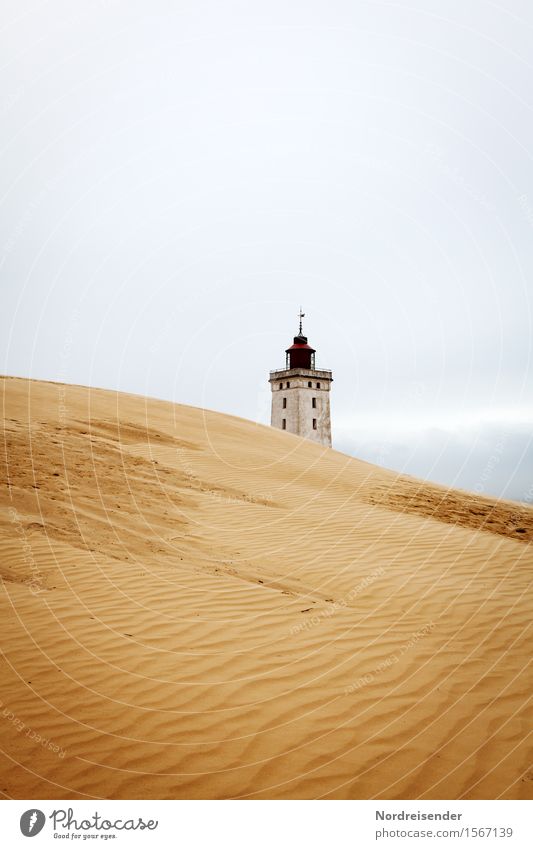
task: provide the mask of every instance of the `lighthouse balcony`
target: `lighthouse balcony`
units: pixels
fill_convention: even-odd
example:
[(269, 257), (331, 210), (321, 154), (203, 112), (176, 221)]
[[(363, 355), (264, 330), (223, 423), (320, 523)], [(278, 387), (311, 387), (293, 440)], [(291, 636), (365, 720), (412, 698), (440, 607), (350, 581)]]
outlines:
[(327, 380), (332, 381), (332, 370), (323, 369), (291, 368), (282, 367), (278, 369), (270, 371), (270, 381), (274, 381), (294, 377), (302, 376), (302, 377)]

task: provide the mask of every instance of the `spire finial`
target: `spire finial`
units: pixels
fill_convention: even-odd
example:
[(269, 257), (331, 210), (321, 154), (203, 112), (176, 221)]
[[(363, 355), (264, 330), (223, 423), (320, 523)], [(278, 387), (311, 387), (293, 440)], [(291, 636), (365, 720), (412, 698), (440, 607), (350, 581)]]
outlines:
[(300, 305), (299, 320), (299, 335), (301, 336), (303, 335), (302, 324), (302, 320), (304, 316), (305, 318), (305, 313), (302, 312), (302, 308)]

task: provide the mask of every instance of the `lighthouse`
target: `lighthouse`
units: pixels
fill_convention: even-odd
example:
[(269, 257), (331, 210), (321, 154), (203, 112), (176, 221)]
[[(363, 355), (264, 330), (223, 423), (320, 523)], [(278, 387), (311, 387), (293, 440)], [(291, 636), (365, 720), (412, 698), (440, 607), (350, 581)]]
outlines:
[(272, 370), (269, 378), (272, 394), (271, 422), (272, 426), (331, 447), (330, 388), (333, 380), (331, 371), (316, 368), (315, 361), (316, 350), (308, 344), (308, 338), (303, 335), (302, 320), (305, 315), (300, 308), (299, 319), (299, 331), (292, 344), (286, 351), (286, 359), (285, 368)]

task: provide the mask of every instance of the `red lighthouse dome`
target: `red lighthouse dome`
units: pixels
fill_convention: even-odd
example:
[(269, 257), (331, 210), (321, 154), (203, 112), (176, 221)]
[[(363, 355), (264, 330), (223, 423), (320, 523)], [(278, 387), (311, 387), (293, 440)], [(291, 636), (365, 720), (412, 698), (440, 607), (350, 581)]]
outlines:
[(297, 368), (304, 369), (315, 369), (315, 356), (316, 350), (307, 344), (308, 340), (303, 334), (302, 324), (302, 320), (305, 315), (300, 308), (299, 321), (299, 332), (293, 341), (293, 345), (286, 349), (286, 369), (293, 369)]
[(311, 369), (315, 369), (315, 350), (307, 344), (307, 338), (300, 332), (294, 339), (293, 344), (286, 351), (286, 368), (291, 369), (298, 368)]

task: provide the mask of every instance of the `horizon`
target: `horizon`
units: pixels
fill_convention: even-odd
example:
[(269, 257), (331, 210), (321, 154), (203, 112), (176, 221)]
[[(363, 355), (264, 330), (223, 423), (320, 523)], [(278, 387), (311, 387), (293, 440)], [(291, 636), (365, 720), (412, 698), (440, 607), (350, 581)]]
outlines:
[[(39, 8), (9, 21), (2, 37), (7, 66), (0, 90), (5, 139), (0, 214), (0, 267), (3, 278), (3, 309), (0, 314), (0, 370), (8, 374), (115, 389), (225, 412), (269, 424), (268, 372), (278, 366), (296, 330), (299, 304), (306, 314), (304, 331), (317, 351), (317, 364), (333, 370), (332, 405), (333, 446), (353, 456), (437, 483), (519, 501), (531, 501), (533, 446), (532, 276), (533, 177), (528, 101), (533, 82), (525, 35), (510, 12), (476, 2), (449, 12), (446, 21), (416, 3), (408, 9), (392, 1), (385, 20), (379, 8), (345, 2), (262, 6), (228, 11), (209, 1), (173, 10), (166, 3), (132, 4), (126, 17), (120, 4), (77, 8), (55, 1), (56, 17)], [(533, 27), (533, 10), (521, 12)]]
[[(378, 458), (384, 462), (376, 462), (363, 454), (357, 455), (350, 451), (343, 450), (340, 446), (333, 444), (331, 449), (357, 460), (362, 460), (385, 470), (407, 475), (417, 478), (422, 482), (434, 483), (448, 488), (461, 490), (491, 499), (515, 501), (526, 506), (531, 506), (533, 499), (533, 483), (525, 490), (521, 499), (512, 498), (503, 495), (497, 496), (484, 486), (495, 475), (505, 444), (505, 430), (504, 435), (498, 434), (493, 453), (489, 456), (485, 467), (474, 489), (456, 484), (451, 484), (441, 481), (389, 466), (386, 461), (388, 448), (387, 444), (378, 440)], [(240, 419), (250, 423), (255, 423), (267, 428), (272, 426), (268, 423), (247, 418), (238, 414), (200, 406), (196, 404), (187, 404), (167, 398), (162, 398), (155, 396), (108, 387), (71, 383), (59, 380), (48, 380), (36, 378), (29, 378), (22, 375), (14, 375), (0, 374), (0, 380), (26, 380), (31, 382), (48, 383), (59, 386), (83, 388), (98, 392), (120, 393), (127, 394), (137, 397), (201, 410), (207, 412)], [(528, 422), (521, 422), (526, 433), (530, 434)], [(297, 438), (297, 434), (288, 434)], [(440, 431), (442, 435), (447, 431)]]

